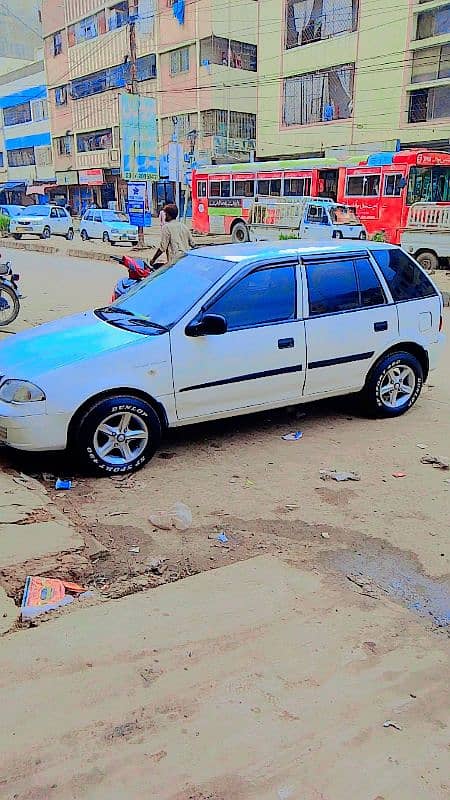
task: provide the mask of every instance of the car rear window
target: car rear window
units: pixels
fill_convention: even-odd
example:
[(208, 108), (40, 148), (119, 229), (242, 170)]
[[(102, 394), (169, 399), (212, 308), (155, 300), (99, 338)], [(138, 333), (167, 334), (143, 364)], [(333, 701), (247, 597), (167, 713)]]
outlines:
[(397, 302), (425, 298), (437, 295), (436, 289), (423, 271), (403, 250), (393, 248), (384, 250), (372, 250), (372, 254), (377, 262), (390, 289), (393, 299)]

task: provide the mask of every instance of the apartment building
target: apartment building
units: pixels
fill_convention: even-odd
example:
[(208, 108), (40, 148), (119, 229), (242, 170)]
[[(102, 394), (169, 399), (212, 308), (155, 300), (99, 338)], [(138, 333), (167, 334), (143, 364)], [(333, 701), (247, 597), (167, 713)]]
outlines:
[(158, 149), (160, 180), (154, 188), (155, 205), (174, 198), (173, 171), (169, 162), (169, 145), (176, 140), (181, 147), (180, 178), (184, 179), (194, 163), (216, 160), (249, 160), (256, 147), (257, 2), (236, 0), (108, 0), (43, 0), (42, 18), (54, 162), (58, 187), (54, 194), (61, 194), (78, 214), (93, 200), (103, 207), (112, 201), (124, 206), (127, 185), (120, 175), (120, 154), (121, 140), (118, 95), (130, 89), (131, 77), (130, 54), (130, 17), (135, 19), (138, 91), (141, 95), (155, 98), (158, 122)]
[(48, 111), (46, 80), (43, 60), (41, 60), (0, 76), (0, 203), (23, 203), (32, 202), (32, 197), (43, 196), (47, 185), (55, 180), (52, 158), (51, 138)]
[(258, 49), (259, 64), (257, 158), (291, 157), (305, 154), (342, 156), (418, 145), (450, 150), (450, 3), (445, 0), (403, 0), (397, 4), (386, 0), (266, 0), (260, 3)]

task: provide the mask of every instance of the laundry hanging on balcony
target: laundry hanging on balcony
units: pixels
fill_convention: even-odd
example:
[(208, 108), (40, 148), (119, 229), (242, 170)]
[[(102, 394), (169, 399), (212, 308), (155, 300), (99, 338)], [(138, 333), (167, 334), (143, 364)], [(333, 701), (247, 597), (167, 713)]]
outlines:
[(184, 25), (185, 15), (185, 0), (175, 0), (172, 7), (173, 14), (176, 19), (180, 25)]

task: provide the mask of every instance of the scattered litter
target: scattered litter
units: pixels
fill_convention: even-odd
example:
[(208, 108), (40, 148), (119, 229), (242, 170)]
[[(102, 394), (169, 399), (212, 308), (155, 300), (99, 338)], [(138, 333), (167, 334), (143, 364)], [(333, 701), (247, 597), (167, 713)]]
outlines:
[(56, 579), (34, 576), (27, 576), (25, 584), (21, 608), (21, 613), (22, 619), (32, 619), (39, 615), (69, 604), (73, 602), (76, 597), (90, 597), (93, 593), (88, 591), (80, 585)]
[(408, 475), (404, 472), (398, 471), (400, 472), (396, 472), (392, 473), (392, 476), (395, 478), (403, 478), (407, 476)]
[(288, 800), (292, 797), (294, 790), (290, 787), (285, 786), (287, 787), (282, 787), (277, 791), (278, 799), (279, 800)]
[(140, 552), (140, 547), (138, 546), (133, 546), (129, 548), (129, 552), (135, 554), (141, 553)]
[(433, 467), (437, 469), (448, 470), (450, 469), (450, 464), (449, 459), (435, 456), (427, 454), (420, 459), (421, 463), (425, 464), (429, 464), (433, 466)]
[(167, 530), (174, 528), (181, 531), (187, 530), (192, 524), (192, 513), (189, 507), (180, 502), (177, 502), (170, 511), (164, 511), (156, 512), (148, 517), (151, 524), (160, 529)]
[(225, 544), (229, 542), (229, 540), (225, 533), (225, 532), (222, 531), (217, 537), (217, 540), (222, 543)]
[(288, 510), (294, 510), (299, 508), (300, 506), (297, 504), (286, 504), (285, 507)]
[(393, 728), (399, 731), (403, 731), (403, 728), (395, 722), (390, 720), (388, 720), (383, 723), (383, 727), (388, 728)]
[(445, 478), (444, 483), (449, 484), (450, 484), (450, 479), (446, 479)]
[(331, 479), (337, 481), (358, 481), (361, 479), (359, 474), (353, 471), (342, 471), (342, 472), (332, 469), (321, 469), (319, 472), (320, 478), (323, 480), (327, 480)]
[(51, 473), (47, 472), (43, 472), (42, 474), (42, 478), (44, 481), (51, 482), (55, 481), (55, 475)]
[(255, 485), (254, 481), (251, 481), (251, 480), (247, 478), (244, 485), (244, 488), (249, 488)]
[(302, 438), (303, 434), (301, 431), (295, 431), (297, 432), (293, 432), (283, 435), (281, 438), (285, 441), (296, 441)]
[(416, 447), (420, 449), (424, 450), (426, 449), (426, 445), (422, 444), (418, 443), (420, 444), (416, 444)]
[(150, 559), (147, 563), (147, 567), (150, 571), (160, 575), (164, 572), (167, 567), (164, 564), (165, 559), (160, 557), (158, 558), (154, 558)]
[(372, 578), (358, 574), (351, 573), (346, 575), (347, 579), (351, 582), (358, 586), (362, 591), (359, 593), (365, 596), (368, 596), (374, 599), (380, 599), (378, 593), (381, 587), (378, 586)]
[(327, 532), (322, 532), (321, 535), (321, 537), (325, 539), (329, 539), (330, 538), (330, 534)]
[(70, 490), (72, 487), (72, 481), (69, 479), (65, 479), (57, 478), (55, 484), (55, 489), (60, 490)]

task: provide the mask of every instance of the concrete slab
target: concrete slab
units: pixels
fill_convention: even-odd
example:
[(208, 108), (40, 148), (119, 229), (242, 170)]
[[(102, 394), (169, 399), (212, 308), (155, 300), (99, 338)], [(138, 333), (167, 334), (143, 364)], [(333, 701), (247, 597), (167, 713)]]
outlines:
[(0, 565), (4, 567), (21, 564), (27, 561), (43, 556), (64, 552), (72, 551), (81, 549), (84, 545), (83, 539), (75, 530), (59, 521), (53, 521), (33, 523), (27, 525), (11, 524), (0, 525)]
[[(265, 555), (111, 603), (66, 613), (34, 630), (20, 631), (3, 639), (0, 678), (2, 789), (5, 796), (31, 800), (110, 800), (114, 798), (165, 800), (348, 800), (349, 796), (369, 800), (448, 800), (450, 785), (446, 768), (447, 724), (443, 703), (448, 687), (448, 663), (445, 640), (426, 630), (405, 608), (357, 594), (348, 582), (336, 584)], [(394, 720), (402, 730), (383, 727), (385, 720)]]

